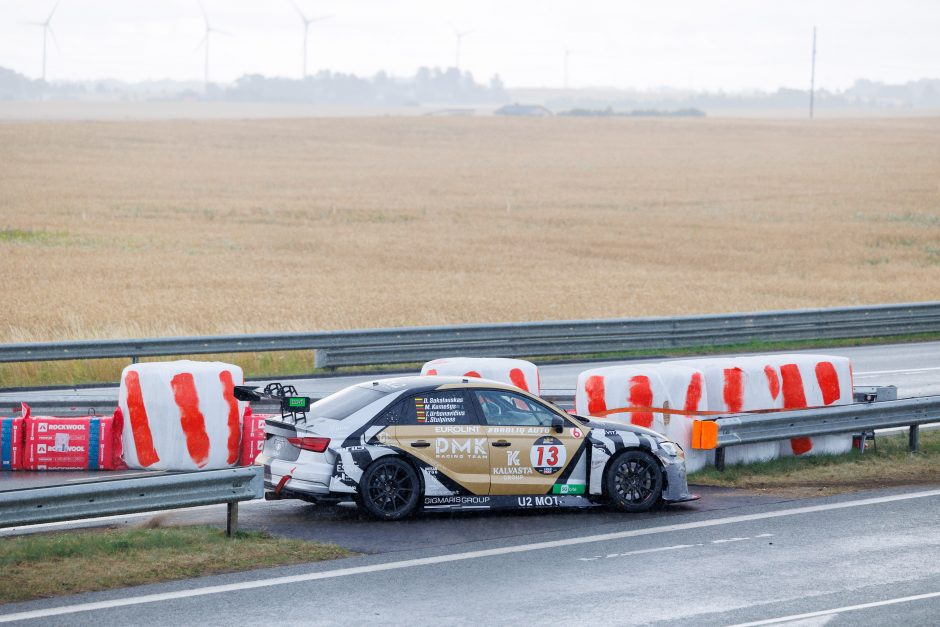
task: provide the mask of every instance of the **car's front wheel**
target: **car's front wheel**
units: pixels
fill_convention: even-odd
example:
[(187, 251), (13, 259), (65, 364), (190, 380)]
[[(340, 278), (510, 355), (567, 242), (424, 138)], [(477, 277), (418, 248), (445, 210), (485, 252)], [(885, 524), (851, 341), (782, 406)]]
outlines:
[(662, 471), (657, 461), (648, 453), (638, 450), (629, 450), (622, 453), (612, 460), (605, 479), (610, 506), (618, 510), (628, 512), (644, 512), (652, 508), (661, 499), (663, 479)]
[(359, 498), (361, 506), (370, 514), (382, 520), (399, 520), (412, 514), (417, 508), (420, 496), (420, 482), (417, 474), (412, 466), (403, 460), (393, 457), (386, 457), (378, 460), (369, 466), (363, 474), (359, 488)]

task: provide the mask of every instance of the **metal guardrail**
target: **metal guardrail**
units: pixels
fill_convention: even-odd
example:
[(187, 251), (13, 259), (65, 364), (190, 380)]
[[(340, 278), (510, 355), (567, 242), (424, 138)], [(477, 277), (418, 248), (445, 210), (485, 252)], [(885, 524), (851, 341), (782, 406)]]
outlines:
[(635, 318), (573, 321), (461, 325), (304, 333), (291, 333), (13, 344), (0, 346), (0, 362), (42, 361), (74, 359), (127, 358), (135, 359), (158, 356), (296, 350), (315, 350), (315, 366), (324, 367), (408, 363), (465, 353), (470, 355), (511, 357), (588, 354), (641, 349), (689, 348), (761, 341), (850, 338), (940, 332), (940, 301), (920, 303), (695, 316)]
[(237, 528), (237, 502), (263, 497), (263, 469), (259, 465), (229, 469), (159, 475), (128, 479), (117, 479), (59, 486), (4, 491), (0, 492), (0, 527), (8, 527), (122, 514), (191, 507), (224, 503), (228, 504), (227, 535), (233, 535)]
[(764, 414), (740, 414), (717, 419), (718, 431), (716, 455), (716, 467), (722, 471), (724, 464), (724, 449), (730, 446), (784, 440), (796, 438), (848, 433), (855, 434), (871, 433), (876, 430), (900, 427), (910, 427), (909, 444), (912, 451), (917, 451), (919, 444), (919, 425), (931, 423), (940, 423), (940, 395), (906, 399), (809, 409), (786, 411)]

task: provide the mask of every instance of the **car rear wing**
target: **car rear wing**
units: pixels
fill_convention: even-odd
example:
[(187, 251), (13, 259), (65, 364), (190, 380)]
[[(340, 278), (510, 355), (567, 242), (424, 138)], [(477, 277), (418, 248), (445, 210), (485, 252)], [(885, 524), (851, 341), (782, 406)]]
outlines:
[(266, 400), (278, 402), (283, 421), (290, 419), (293, 424), (300, 422), (306, 422), (311, 403), (311, 398), (299, 395), (293, 385), (283, 385), (277, 382), (272, 382), (263, 388), (250, 386), (234, 386), (234, 395), (237, 400), (249, 402), (258, 402)]

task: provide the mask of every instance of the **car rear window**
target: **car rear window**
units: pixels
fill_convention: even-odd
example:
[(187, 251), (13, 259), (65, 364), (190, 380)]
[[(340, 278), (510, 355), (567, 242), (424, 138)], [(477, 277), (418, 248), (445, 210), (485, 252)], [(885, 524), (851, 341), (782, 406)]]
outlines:
[(341, 420), (371, 403), (385, 396), (388, 393), (371, 388), (366, 388), (354, 386), (342, 390), (313, 403), (310, 410), (313, 418), (324, 418), (336, 420)]

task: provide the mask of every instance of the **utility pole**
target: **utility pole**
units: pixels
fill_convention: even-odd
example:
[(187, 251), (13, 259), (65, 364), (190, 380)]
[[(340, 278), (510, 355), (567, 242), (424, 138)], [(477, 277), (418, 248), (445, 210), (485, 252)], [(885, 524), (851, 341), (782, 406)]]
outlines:
[(809, 116), (811, 120), (814, 118), (814, 99), (815, 77), (816, 46), (816, 28), (814, 25), (813, 32), (812, 57), (811, 74), (810, 99)]

